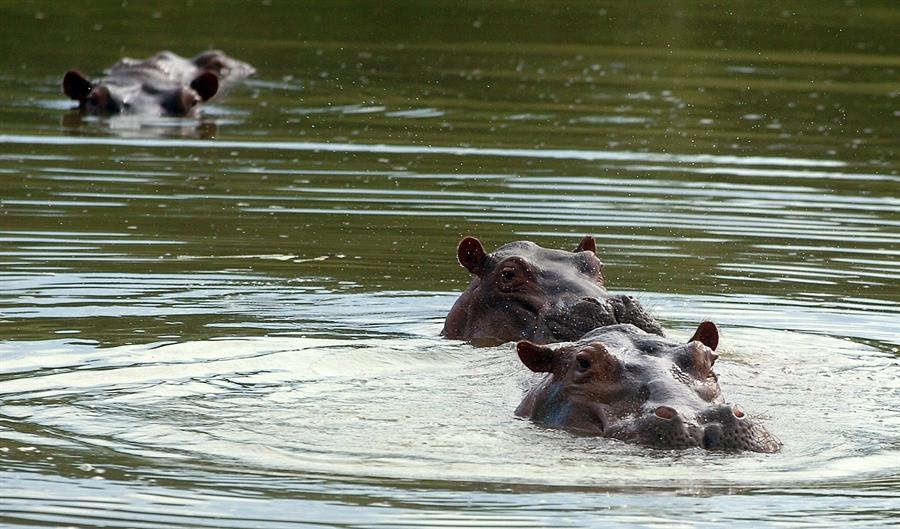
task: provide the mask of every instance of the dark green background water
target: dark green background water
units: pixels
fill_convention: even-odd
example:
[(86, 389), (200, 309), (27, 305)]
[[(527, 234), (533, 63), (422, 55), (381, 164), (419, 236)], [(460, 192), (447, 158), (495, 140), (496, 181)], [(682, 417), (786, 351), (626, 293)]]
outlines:
[[(900, 140), (900, 11), (890, 2), (699, 3), (623, 2), (184, 2), (0, 3), (0, 436), (2, 523), (11, 526), (143, 527), (652, 526), (661, 524), (758, 526), (887, 526), (896, 518), (900, 475), (900, 330)], [(585, 233), (596, 235), (610, 290), (634, 293), (677, 335), (706, 317), (720, 323), (726, 343), (719, 377), (727, 396), (765, 420), (786, 446), (774, 456), (656, 452), (534, 427), (511, 416), (529, 378), (508, 347), (477, 350), (437, 337), (445, 313), (469, 279), (455, 261), (455, 245), (463, 235), (476, 234), (490, 247), (525, 237), (549, 247), (572, 248)], [(123, 56), (145, 57), (165, 48), (188, 56), (213, 46), (254, 65), (259, 74), (216, 98), (198, 119), (83, 118), (59, 92), (62, 74), (72, 66), (94, 76)]]

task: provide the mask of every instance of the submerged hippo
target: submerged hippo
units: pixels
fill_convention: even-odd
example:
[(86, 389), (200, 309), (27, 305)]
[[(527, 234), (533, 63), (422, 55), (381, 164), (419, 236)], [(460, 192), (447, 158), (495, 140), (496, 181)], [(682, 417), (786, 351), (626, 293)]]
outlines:
[(107, 115), (123, 113), (175, 116), (193, 115), (201, 102), (209, 100), (218, 92), (221, 84), (246, 77), (255, 72), (252, 66), (232, 58), (217, 50), (210, 50), (188, 59), (167, 51), (160, 52), (150, 58), (141, 60), (125, 58), (107, 70), (104, 77), (95, 81), (90, 80), (77, 70), (69, 70), (63, 78), (63, 92), (70, 98), (78, 101), (80, 110), (88, 114)]
[(478, 346), (487, 346), (525, 339), (539, 344), (576, 340), (589, 331), (598, 327), (620, 323), (630, 323), (648, 332), (663, 335), (663, 330), (655, 320), (634, 298), (624, 295), (611, 295), (605, 289), (601, 263), (596, 254), (596, 244), (592, 237), (586, 236), (573, 252), (547, 249), (528, 241), (519, 241), (506, 244), (490, 254), (486, 253), (480, 241), (473, 237), (465, 237), (458, 246), (458, 261), (475, 276), (467, 289), (454, 304), (447, 317), (441, 334), (447, 338), (467, 340)]
[(725, 403), (712, 367), (718, 357), (715, 352), (719, 339), (717, 326), (709, 321), (701, 323), (688, 343), (684, 344), (643, 331), (628, 323), (595, 329), (576, 342), (549, 346), (520, 341), (516, 346), (520, 359), (532, 371), (549, 374), (538, 385), (529, 391), (514, 413), (549, 427), (564, 429), (577, 434), (609, 437), (662, 449), (678, 449), (700, 447), (708, 450), (774, 452), (780, 449), (781, 443), (758, 422), (752, 419), (738, 406)]

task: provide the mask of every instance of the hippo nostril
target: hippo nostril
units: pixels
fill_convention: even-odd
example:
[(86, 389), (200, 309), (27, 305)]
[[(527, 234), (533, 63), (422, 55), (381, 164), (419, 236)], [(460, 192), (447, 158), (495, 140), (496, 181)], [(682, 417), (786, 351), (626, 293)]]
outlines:
[(576, 360), (578, 364), (579, 369), (584, 370), (588, 370), (591, 366), (591, 360), (589, 354), (583, 351), (576, 354)]
[(743, 419), (745, 417), (745, 413), (740, 406), (736, 405), (732, 406), (732, 411), (735, 417), (739, 419)]
[(667, 420), (671, 420), (677, 415), (677, 411), (675, 409), (668, 406), (658, 406), (655, 411), (655, 415), (660, 418)]

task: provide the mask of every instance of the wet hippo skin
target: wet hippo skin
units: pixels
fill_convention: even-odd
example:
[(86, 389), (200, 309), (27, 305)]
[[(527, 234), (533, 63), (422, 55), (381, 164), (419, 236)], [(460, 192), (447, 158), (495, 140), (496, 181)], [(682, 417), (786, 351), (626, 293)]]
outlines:
[(131, 114), (173, 116), (194, 116), (199, 105), (216, 95), (222, 84), (243, 78), (256, 72), (250, 65), (232, 58), (217, 50), (209, 50), (189, 59), (167, 51), (160, 52), (150, 58), (139, 60), (127, 58), (121, 60), (106, 71), (104, 77), (92, 81), (77, 70), (70, 70), (64, 76), (62, 86), (65, 95), (79, 102), (79, 109), (84, 113), (98, 115)]
[(682, 343), (642, 331), (629, 323), (598, 328), (575, 342), (546, 346), (523, 340), (516, 345), (519, 358), (532, 371), (547, 374), (542, 381), (528, 392), (515, 413), (548, 427), (563, 429), (580, 435), (603, 436), (661, 449), (681, 449), (697, 447), (709, 450), (732, 451), (777, 452), (782, 444), (739, 406), (725, 403), (713, 366), (719, 356), (715, 352), (719, 339), (717, 326), (709, 321), (701, 323), (688, 343)]
[(459, 263), (475, 276), (450, 310), (441, 334), (447, 338), (466, 340), (478, 346), (489, 346), (524, 339), (537, 343), (549, 343), (575, 340), (597, 327), (622, 323), (630, 323), (648, 332), (663, 335), (663, 329), (636, 299), (625, 295), (610, 295), (605, 288), (601, 262), (596, 253), (596, 242), (587, 235), (572, 252), (543, 248), (530, 241), (510, 242), (487, 255), (479, 239), (467, 237), (460, 242), (457, 252)]

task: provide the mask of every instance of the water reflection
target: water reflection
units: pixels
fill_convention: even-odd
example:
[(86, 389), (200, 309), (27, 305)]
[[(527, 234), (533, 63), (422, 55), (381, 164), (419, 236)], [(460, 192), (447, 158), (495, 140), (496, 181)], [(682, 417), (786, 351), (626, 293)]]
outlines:
[(149, 118), (145, 116), (121, 115), (106, 117), (87, 116), (76, 110), (71, 110), (63, 115), (60, 121), (60, 126), (65, 134), (71, 136), (95, 136), (99, 133), (109, 134), (125, 138), (167, 137), (212, 139), (217, 136), (220, 124), (229, 124), (224, 120), (216, 120), (205, 117), (199, 120), (187, 118), (167, 118), (161, 117)]

